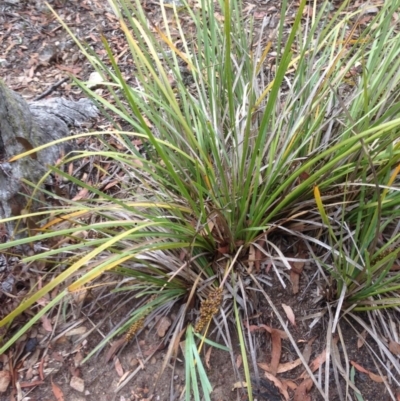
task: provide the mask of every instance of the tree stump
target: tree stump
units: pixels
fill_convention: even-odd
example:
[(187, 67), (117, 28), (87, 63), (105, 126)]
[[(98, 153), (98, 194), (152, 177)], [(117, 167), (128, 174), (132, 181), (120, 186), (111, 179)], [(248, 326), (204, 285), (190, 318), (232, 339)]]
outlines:
[[(71, 101), (61, 98), (49, 99), (28, 104), (21, 96), (7, 88), (0, 79), (0, 220), (20, 215), (28, 200), (26, 196), (29, 192), (23, 183), (24, 179), (34, 184), (38, 183), (46, 172), (49, 165), (54, 165), (62, 155), (72, 150), (71, 144), (64, 143), (52, 146), (10, 163), (12, 157), (42, 145), (70, 135), (69, 127), (78, 127), (86, 120), (97, 116), (98, 110), (89, 99), (82, 99), (75, 101)], [(15, 226), (12, 221), (4, 223), (0, 222), (0, 235), (7, 238), (0, 238), (1, 243), (5, 241), (13, 232)]]

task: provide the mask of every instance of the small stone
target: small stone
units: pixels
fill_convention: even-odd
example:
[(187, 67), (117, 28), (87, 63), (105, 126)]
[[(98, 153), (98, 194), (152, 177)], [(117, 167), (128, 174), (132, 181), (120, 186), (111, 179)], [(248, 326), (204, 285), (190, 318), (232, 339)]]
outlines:
[[(2, 254), (0, 254), (0, 273), (1, 273), (7, 270), (8, 266), (6, 257)], [(0, 60), (0, 66), (1, 64), (1, 58)]]
[(7, 293), (11, 293), (13, 289), (15, 281), (14, 277), (11, 275), (9, 275), (1, 284), (1, 288), (3, 291)]
[(104, 83), (104, 81), (102, 77), (99, 73), (95, 71), (90, 74), (89, 79), (87, 83), (88, 88), (93, 89), (97, 88), (100, 84)]
[(73, 359), (74, 363), (74, 365), (76, 368), (80, 366), (81, 361), (83, 360), (83, 356), (81, 352), (77, 352)]
[(157, 323), (157, 333), (160, 338), (164, 337), (172, 322), (171, 321), (167, 316), (162, 316)]
[(39, 55), (39, 59), (41, 63), (41, 64), (46, 66), (53, 61), (55, 61), (57, 58), (58, 51), (56, 46), (52, 45), (47, 45), (42, 48), (42, 49)]
[(134, 367), (138, 365), (139, 363), (138, 359), (136, 357), (132, 357), (129, 361), (129, 363), (130, 367)]
[(28, 352), (34, 352), (38, 343), (36, 338), (30, 338), (26, 343), (25, 347), (25, 351)]
[(83, 379), (82, 379), (78, 377), (74, 376), (71, 378), (70, 385), (71, 387), (77, 391), (82, 392), (84, 392), (84, 383)]

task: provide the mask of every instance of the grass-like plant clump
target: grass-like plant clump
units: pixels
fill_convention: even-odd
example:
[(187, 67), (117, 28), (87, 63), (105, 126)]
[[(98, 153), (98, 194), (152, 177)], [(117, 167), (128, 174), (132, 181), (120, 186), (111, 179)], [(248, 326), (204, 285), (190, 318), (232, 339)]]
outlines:
[[(400, 197), (397, 177), (400, 169), (400, 37), (396, 14), (400, 1), (385, 2), (366, 26), (361, 20), (368, 6), (346, 14), (347, 1), (333, 11), (327, 1), (303, 13), (306, 1), (302, 0), (289, 32), (285, 30), (288, 4), (284, 0), (275, 43), (265, 43), (252, 33), (251, 18), (244, 18), (239, 0), (187, 2), (167, 7), (161, 2), (162, 28), (150, 21), (139, 1), (111, 2), (119, 18), (132, 58), (132, 77), (126, 77), (119, 69), (117, 56), (103, 37), (107, 61), (76, 41), (102, 79), (109, 96), (101, 97), (84, 82), (76, 82), (108, 116), (115, 129), (89, 134), (98, 136), (98, 149), (70, 153), (61, 164), (48, 170), (88, 191), (87, 199), (76, 201), (58, 198), (64, 206), (30, 213), (40, 217), (40, 229), (35, 236), (22, 236), (0, 246), (3, 252), (27, 244), (41, 244), (40, 252), (22, 258), (24, 263), (44, 261), (52, 267), (45, 285), (32, 291), (17, 308), (0, 322), (0, 326), (10, 325), (14, 318), (35, 305), (37, 301), (58, 287), (56, 294), (29, 322), (1, 345), (2, 354), (16, 339), (69, 294), (83, 290), (106, 271), (124, 278), (123, 283), (114, 287), (137, 297), (136, 309), (93, 352), (115, 336), (125, 333), (124, 342), (139, 332), (147, 322), (174, 309), (177, 317), (169, 330), (170, 345), (167, 358), (177, 352), (176, 344), (185, 338), (186, 376), (186, 400), (210, 399), (211, 387), (199, 353), (204, 342), (228, 350), (232, 348), (228, 329), (236, 328), (243, 356), (248, 395), (252, 397), (245, 322), (254, 309), (249, 292), (254, 291), (262, 263), (270, 260), (281, 283), (291, 266), (284, 244), (302, 243), (315, 270), (332, 290), (328, 304), (332, 317), (329, 327), (335, 329), (344, 313), (369, 329), (368, 313), (400, 307), (400, 275), (398, 271)], [(67, 173), (63, 166), (85, 160), (93, 161), (92, 175), (102, 177), (97, 186)], [(394, 378), (400, 371), (399, 365), (386, 348), (384, 352), (391, 360)], [(226, 344), (211, 341), (208, 334), (213, 327)], [(107, 184), (117, 178), (118, 193), (106, 192)], [(328, 401), (330, 388), (317, 386)], [(55, 239), (65, 238), (61, 246), (52, 247)], [(101, 164), (116, 165), (111, 174)], [(193, 309), (198, 311), (197, 319), (191, 318)], [(366, 312), (361, 320), (356, 311)]]

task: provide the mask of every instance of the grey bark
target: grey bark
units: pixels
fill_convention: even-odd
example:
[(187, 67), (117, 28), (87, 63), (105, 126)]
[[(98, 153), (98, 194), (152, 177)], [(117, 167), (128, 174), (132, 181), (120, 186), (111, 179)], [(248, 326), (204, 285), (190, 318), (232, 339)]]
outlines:
[[(69, 127), (79, 127), (84, 121), (97, 115), (97, 108), (87, 99), (81, 99), (76, 102), (60, 98), (45, 100), (28, 104), (21, 96), (7, 88), (0, 79), (0, 219), (6, 218), (18, 215), (25, 206), (27, 201), (25, 194), (27, 194), (26, 186), (22, 182), (23, 178), (32, 183), (37, 183), (47, 171), (49, 165), (54, 165), (61, 155), (72, 149), (70, 144), (65, 143), (52, 146), (13, 162), (8, 161), (12, 157), (39, 146), (70, 135)], [(8, 234), (13, 227), (13, 223), (6, 223)]]

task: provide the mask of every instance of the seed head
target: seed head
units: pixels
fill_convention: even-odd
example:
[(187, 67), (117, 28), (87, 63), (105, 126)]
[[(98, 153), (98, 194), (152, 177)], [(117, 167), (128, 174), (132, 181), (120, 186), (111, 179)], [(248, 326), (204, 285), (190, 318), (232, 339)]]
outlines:
[(203, 328), (207, 325), (214, 315), (218, 312), (221, 305), (223, 296), (223, 292), (222, 288), (219, 288), (212, 290), (207, 299), (203, 300), (201, 304), (200, 311), (200, 315), (197, 323), (195, 327), (195, 331), (199, 332), (203, 330)]

